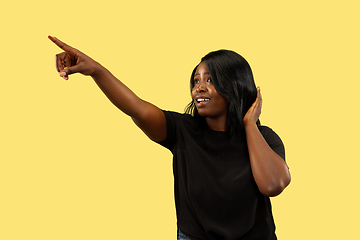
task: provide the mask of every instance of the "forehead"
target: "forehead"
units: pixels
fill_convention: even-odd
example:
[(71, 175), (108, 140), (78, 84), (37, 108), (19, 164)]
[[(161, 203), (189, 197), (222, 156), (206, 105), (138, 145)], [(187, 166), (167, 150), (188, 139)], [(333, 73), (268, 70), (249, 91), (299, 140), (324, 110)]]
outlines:
[(209, 74), (209, 71), (206, 63), (205, 62), (201, 62), (198, 66), (195, 73), (195, 77), (197, 75), (205, 74)]

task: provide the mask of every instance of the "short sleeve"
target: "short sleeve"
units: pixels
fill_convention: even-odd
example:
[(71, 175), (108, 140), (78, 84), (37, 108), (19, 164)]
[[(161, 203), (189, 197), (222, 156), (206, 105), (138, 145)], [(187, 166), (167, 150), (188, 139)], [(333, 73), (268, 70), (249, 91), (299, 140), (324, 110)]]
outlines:
[(158, 142), (157, 143), (173, 152), (174, 144), (175, 146), (176, 132), (176, 128), (179, 121), (181, 121), (183, 114), (182, 114), (175, 112), (167, 111), (163, 110), (166, 120), (166, 126), (167, 132), (165, 140)]
[(282, 158), (285, 160), (285, 149), (282, 141), (278, 135), (270, 128), (266, 126), (260, 126), (259, 129), (264, 138), (268, 144), (272, 149), (275, 152)]

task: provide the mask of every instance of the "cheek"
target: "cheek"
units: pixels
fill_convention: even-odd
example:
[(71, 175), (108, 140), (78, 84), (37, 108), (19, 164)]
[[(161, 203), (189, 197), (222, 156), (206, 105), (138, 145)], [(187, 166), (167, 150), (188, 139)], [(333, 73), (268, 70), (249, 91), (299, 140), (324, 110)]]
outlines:
[(195, 92), (194, 87), (191, 92), (191, 96), (193, 100), (194, 99), (196, 91)]
[(229, 106), (229, 101), (228, 103), (227, 99), (224, 99), (224, 100), (223, 104), (224, 108), (228, 110)]
[(220, 107), (221, 106), (223, 108), (227, 108), (229, 107), (229, 103), (227, 99), (228, 98), (226, 98), (223, 96), (217, 93), (217, 97), (218, 101), (217, 101)]

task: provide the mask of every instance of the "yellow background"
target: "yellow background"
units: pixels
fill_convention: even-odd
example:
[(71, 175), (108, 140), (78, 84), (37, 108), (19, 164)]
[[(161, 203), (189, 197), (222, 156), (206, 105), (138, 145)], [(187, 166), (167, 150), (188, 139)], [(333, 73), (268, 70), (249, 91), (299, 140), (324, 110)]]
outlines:
[(359, 239), (359, 139), (359, 99), (359, 4), (357, 0), (331, 1), (143, 1), (38, 1), (21, 0), (1, 2), (1, 61), (0, 210), (0, 240), (19, 239), (175, 239), (176, 232), (171, 155), (169, 151), (152, 142), (123, 114), (110, 103), (90, 78), (81, 75), (71, 76), (69, 82), (59, 78), (54, 66), (54, 55), (60, 51), (46, 36), (53, 35), (86, 53), (104, 65), (141, 97), (164, 109), (182, 111), (190, 100), (189, 77), (192, 69), (207, 52), (223, 48), (237, 51), (247, 59), (252, 67), (257, 85), (261, 86), (263, 97), (262, 123), (271, 127), (280, 135), (285, 144), (288, 162), (292, 175), (292, 183), (281, 195), (272, 199), (278, 239)]

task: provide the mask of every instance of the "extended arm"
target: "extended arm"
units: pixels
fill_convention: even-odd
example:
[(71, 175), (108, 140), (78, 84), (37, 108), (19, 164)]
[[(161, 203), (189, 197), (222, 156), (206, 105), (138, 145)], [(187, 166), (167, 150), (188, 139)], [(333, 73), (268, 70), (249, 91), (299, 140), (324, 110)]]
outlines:
[(53, 41), (59, 47), (65, 51), (57, 55), (56, 56), (56, 67), (61, 77), (67, 80), (72, 73), (80, 73), (91, 76), (100, 88), (114, 105), (126, 114), (132, 117), (133, 121), (141, 128), (148, 137), (154, 141), (161, 141), (165, 139), (166, 135), (166, 121), (163, 112), (156, 106), (141, 99), (137, 96), (126, 86), (114, 76), (106, 68), (78, 50), (71, 47), (57, 39), (49, 36), (49, 39)]
[(256, 100), (245, 116), (244, 121), (248, 148), (253, 176), (261, 193), (267, 196), (275, 196), (281, 193), (290, 182), (291, 180), (290, 173), (284, 160), (276, 153), (275, 153), (267, 143), (260, 132), (256, 124), (261, 112), (262, 99), (260, 92), (260, 88), (257, 88), (258, 95)]

